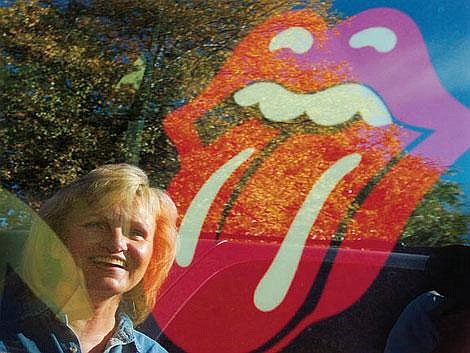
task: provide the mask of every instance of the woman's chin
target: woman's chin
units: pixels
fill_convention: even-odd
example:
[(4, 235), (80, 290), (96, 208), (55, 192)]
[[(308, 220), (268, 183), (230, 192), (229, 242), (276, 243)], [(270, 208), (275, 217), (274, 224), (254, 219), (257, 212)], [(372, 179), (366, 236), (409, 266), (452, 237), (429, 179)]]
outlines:
[(120, 296), (126, 292), (131, 289), (127, 284), (128, 281), (124, 278), (116, 276), (104, 276), (104, 277), (87, 281), (87, 287), (89, 294), (90, 298), (93, 300), (97, 299), (101, 300), (114, 297), (116, 296)]
[(112, 297), (120, 296), (129, 291), (138, 284), (140, 277), (144, 276), (139, 276), (134, 273), (134, 271), (118, 266), (110, 266), (98, 264), (93, 264), (93, 266), (86, 266), (83, 271), (85, 277), (86, 285), (91, 300), (95, 302), (105, 300)]

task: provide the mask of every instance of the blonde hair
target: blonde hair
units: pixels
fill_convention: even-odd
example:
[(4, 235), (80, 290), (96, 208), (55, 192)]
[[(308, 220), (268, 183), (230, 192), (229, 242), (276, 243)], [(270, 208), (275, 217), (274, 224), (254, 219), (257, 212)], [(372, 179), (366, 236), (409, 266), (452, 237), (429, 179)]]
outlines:
[[(158, 292), (172, 265), (175, 254), (177, 232), (176, 227), (177, 212), (174, 204), (170, 197), (164, 191), (157, 188), (151, 187), (147, 176), (140, 168), (126, 164), (110, 164), (97, 168), (60, 190), (44, 203), (39, 211), (39, 215), (62, 240), (67, 226), (67, 217), (74, 212), (89, 208), (99, 211), (120, 204), (128, 213), (135, 205), (135, 201), (147, 208), (149, 214), (154, 215), (156, 223), (152, 256), (148, 267), (141, 282), (122, 297), (121, 307), (133, 320), (137, 324), (143, 321), (154, 307)], [(37, 242), (32, 236), (31, 246), (26, 246), (27, 251), (38, 247)], [(24, 262), (28, 263), (26, 254)]]

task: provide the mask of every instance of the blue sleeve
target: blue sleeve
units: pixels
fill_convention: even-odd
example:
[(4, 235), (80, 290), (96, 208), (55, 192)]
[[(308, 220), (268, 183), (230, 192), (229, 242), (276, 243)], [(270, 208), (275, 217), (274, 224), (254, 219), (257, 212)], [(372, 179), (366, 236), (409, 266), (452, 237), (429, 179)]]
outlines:
[(438, 343), (438, 332), (431, 319), (430, 315), (432, 311), (444, 303), (444, 297), (435, 292), (427, 292), (419, 296), (408, 304), (401, 314), (391, 331), (387, 340), (386, 347), (384, 353), (431, 353), (436, 347)]

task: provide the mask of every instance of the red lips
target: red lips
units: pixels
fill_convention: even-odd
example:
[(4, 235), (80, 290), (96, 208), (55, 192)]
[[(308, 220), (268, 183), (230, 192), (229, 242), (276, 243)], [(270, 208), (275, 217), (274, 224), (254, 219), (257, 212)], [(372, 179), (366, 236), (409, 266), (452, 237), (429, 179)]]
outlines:
[[(260, 114), (228, 131), (207, 145), (202, 144), (194, 124), (217, 104), (254, 82), (273, 82), (300, 96), (299, 101), (311, 98), (305, 94), (314, 94), (351, 81), (355, 73), (347, 71), (347, 62), (325, 62), (309, 67), (301, 60), (287, 54), (288, 49), (269, 51), (270, 40), (280, 31), (293, 27), (306, 28), (314, 37), (314, 49), (321, 53), (328, 39), (326, 24), (309, 11), (296, 11), (272, 18), (254, 30), (239, 46), (204, 92), (192, 102), (167, 116), (165, 123), (166, 132), (178, 149), (181, 168), (167, 189), (175, 200), (182, 216), (179, 255), (153, 314), (163, 331), (176, 345), (189, 352), (237, 352), (278, 350), (308, 325), (345, 310), (364, 294), (381, 269), (414, 208), (439, 176), (441, 169), (421, 157), (404, 154), (405, 130), (393, 124), (373, 126), (354, 116), (345, 117), (345, 122), (326, 127), (303, 120), (274, 123)], [(333, 95), (324, 112), (337, 110), (336, 104), (344, 98)], [(334, 239), (340, 248), (332, 247)]]

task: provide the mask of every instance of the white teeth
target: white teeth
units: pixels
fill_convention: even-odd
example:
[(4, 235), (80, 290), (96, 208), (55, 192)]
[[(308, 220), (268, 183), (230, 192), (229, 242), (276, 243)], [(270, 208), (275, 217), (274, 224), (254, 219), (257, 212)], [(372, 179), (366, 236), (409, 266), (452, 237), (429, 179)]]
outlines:
[(289, 122), (305, 113), (309, 119), (317, 124), (325, 126), (332, 126), (344, 123), (353, 118), (356, 114), (360, 115), (365, 122), (372, 126), (381, 126), (391, 124), (392, 120), (391, 115), (382, 99), (372, 90), (366, 86), (354, 83), (345, 83), (311, 94), (297, 94), (286, 89), (277, 83), (269, 82), (256, 82), (234, 93), (234, 99), (237, 104), (244, 107), (257, 104), (265, 119), (276, 122)]
[(302, 54), (307, 52), (312, 46), (314, 42), (313, 35), (306, 29), (302, 27), (291, 27), (279, 33), (274, 37), (272, 39), (269, 45), (269, 50), (273, 52), (279, 49), (283, 49), (284, 48), (292, 50), (295, 54)]
[(349, 41), (349, 45), (353, 48), (359, 49), (365, 47), (369, 46), (373, 48), (380, 53), (387, 53), (393, 50), (397, 43), (397, 37), (396, 33), (392, 30), (386, 27), (371, 27), (360, 31), (356, 33), (351, 37)]
[(115, 265), (124, 268), (128, 265), (127, 264), (125, 260), (118, 259), (113, 257), (105, 256), (97, 256), (93, 258), (93, 262), (98, 263), (113, 265)]

